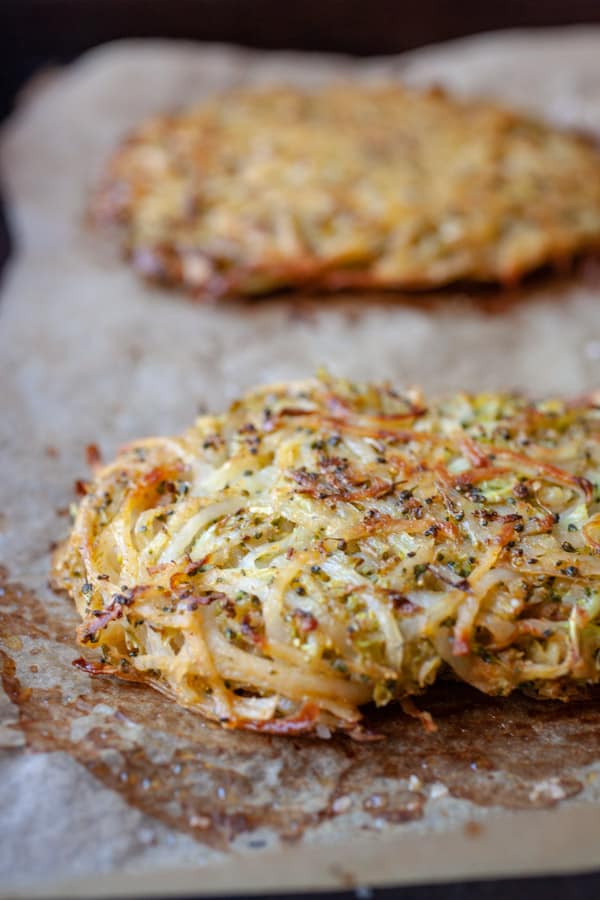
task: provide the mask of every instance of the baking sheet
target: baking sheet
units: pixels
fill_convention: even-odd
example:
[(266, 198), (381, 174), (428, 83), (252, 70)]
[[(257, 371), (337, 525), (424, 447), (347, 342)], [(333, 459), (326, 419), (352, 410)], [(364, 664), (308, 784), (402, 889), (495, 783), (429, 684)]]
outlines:
[(600, 29), (578, 29), (483, 36), (390, 59), (365, 62), (151, 41), (119, 43), (96, 50), (28, 92), (2, 136), (1, 166), (19, 251), (9, 267), (0, 298), (1, 453), (0, 560), (3, 564), (0, 627), (4, 691), (0, 695), (0, 886), (5, 895), (109, 895), (356, 886), (545, 871), (571, 871), (600, 866), (600, 704), (569, 707), (517, 699), (481, 700), (463, 688), (427, 699), (440, 730), (427, 736), (412, 719), (384, 712), (377, 723), (388, 740), (371, 746), (345, 740), (288, 740), (223, 732), (146, 689), (89, 678), (72, 667), (74, 614), (67, 599), (55, 597), (46, 586), (51, 546), (66, 533), (74, 479), (86, 476), (85, 446), (94, 441), (107, 459), (132, 436), (181, 430), (202, 409), (219, 410), (240, 391), (260, 382), (306, 376), (325, 363), (335, 374), (421, 384), (428, 390), (514, 387), (539, 393), (577, 393), (600, 384), (599, 266), (589, 263), (559, 277), (538, 280), (512, 294), (469, 295), (451, 290), (431, 299), (381, 295), (280, 297), (254, 303), (197, 306), (173, 293), (142, 287), (109, 244), (90, 232), (82, 221), (86, 194), (115, 142), (144, 116), (198, 100), (213, 91), (243, 83), (312, 83), (338, 77), (394, 77), (503, 98), (563, 123), (600, 133)]

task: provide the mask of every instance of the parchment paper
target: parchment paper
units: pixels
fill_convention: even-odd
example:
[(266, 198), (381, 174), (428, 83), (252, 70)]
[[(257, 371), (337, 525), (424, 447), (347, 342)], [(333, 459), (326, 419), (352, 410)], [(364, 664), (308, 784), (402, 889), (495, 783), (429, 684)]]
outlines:
[(403, 716), (382, 719), (388, 745), (352, 746), (350, 741), (289, 741), (222, 732), (147, 690), (91, 679), (72, 668), (74, 615), (67, 600), (55, 597), (46, 586), (50, 545), (66, 534), (74, 478), (87, 476), (83, 448), (94, 441), (108, 459), (123, 441), (142, 434), (177, 432), (202, 409), (219, 410), (241, 390), (260, 382), (307, 376), (323, 363), (337, 374), (421, 384), (428, 390), (515, 387), (534, 393), (576, 393), (600, 384), (600, 317), (597, 266), (580, 266), (573, 275), (541, 280), (511, 295), (477, 297), (450, 291), (432, 299), (399, 297), (275, 298), (260, 303), (197, 307), (178, 295), (142, 286), (110, 247), (82, 224), (86, 194), (116, 141), (145, 115), (197, 101), (212, 91), (247, 82), (313, 83), (332, 77), (400, 77), (412, 82), (440, 82), (460, 91), (497, 96), (563, 123), (600, 132), (600, 29), (581, 29), (485, 36), (389, 59), (365, 62), (159, 42), (128, 42), (97, 49), (28, 92), (2, 135), (2, 176), (19, 249), (5, 277), (0, 304), (1, 453), (0, 560), (5, 566), (0, 629), (5, 693), (0, 693), (0, 883), (5, 895), (109, 895), (347, 886), (540, 871), (569, 871), (600, 866), (600, 712), (597, 704), (566, 711), (521, 700), (478, 704), (469, 693), (431, 699), (441, 730), (432, 738)]

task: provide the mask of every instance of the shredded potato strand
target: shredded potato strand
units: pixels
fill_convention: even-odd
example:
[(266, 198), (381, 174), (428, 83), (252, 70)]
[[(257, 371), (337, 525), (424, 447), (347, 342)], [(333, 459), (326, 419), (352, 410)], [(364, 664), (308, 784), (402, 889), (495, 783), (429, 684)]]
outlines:
[[(488, 102), (455, 98), (440, 90), (353, 83), (303, 91), (283, 87), (235, 90), (193, 108), (147, 120), (126, 137), (109, 162), (91, 204), (92, 218), (103, 225), (117, 225), (131, 263), (143, 278), (181, 286), (200, 298), (262, 294), (283, 287), (316, 287), (325, 290), (399, 287), (420, 290), (465, 280), (511, 283), (543, 265), (559, 265), (600, 245), (600, 154), (592, 141)], [(366, 417), (363, 428), (397, 429), (405, 416), (385, 408)], [(326, 412), (333, 418), (342, 417), (347, 406), (332, 395)]]
[(126, 447), (114, 463), (96, 472), (76, 515), (71, 536), (55, 557), (54, 582), (71, 593), (83, 618), (78, 634), (83, 646), (101, 651), (96, 670), (150, 683), (179, 702), (227, 726), (296, 734), (323, 726), (355, 732), (365, 703), (382, 705), (420, 693), (438, 677), (457, 677), (488, 693), (507, 694), (518, 687), (538, 697), (567, 698), (600, 679), (600, 407), (593, 396), (572, 404), (553, 399), (535, 403), (514, 395), (454, 395), (428, 405), (418, 392), (401, 393), (388, 385), (355, 384), (321, 375), (317, 380), (260, 388), (234, 404), (226, 415), (200, 418), (182, 437), (145, 439)]

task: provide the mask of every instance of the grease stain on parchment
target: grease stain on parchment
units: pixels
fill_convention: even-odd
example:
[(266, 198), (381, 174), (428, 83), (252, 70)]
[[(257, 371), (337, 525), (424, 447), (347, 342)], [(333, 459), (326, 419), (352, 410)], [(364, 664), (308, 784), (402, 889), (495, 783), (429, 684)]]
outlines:
[(422, 699), (438, 724), (437, 732), (425, 732), (419, 721), (403, 716), (398, 707), (371, 714), (369, 722), (386, 739), (362, 745), (340, 735), (328, 740), (305, 738), (292, 739), (226, 731), (181, 708), (148, 687), (107, 679), (90, 679), (69, 665), (79, 653), (73, 635), (78, 616), (65, 599), (48, 608), (31, 590), (9, 582), (5, 570), (0, 579), (0, 657), (3, 687), (15, 711), (10, 729), (22, 733), (29, 752), (66, 751), (104, 785), (122, 796), (131, 806), (215, 848), (227, 847), (239, 834), (267, 829), (285, 840), (294, 840), (328, 820), (346, 819), (356, 829), (371, 830), (423, 818), (427, 805), (443, 795), (469, 801), (479, 807), (499, 806), (510, 809), (544, 808), (581, 792), (583, 785), (578, 769), (600, 758), (600, 703), (595, 699), (568, 704), (535, 701), (524, 697), (488, 698), (460, 684), (439, 685)]

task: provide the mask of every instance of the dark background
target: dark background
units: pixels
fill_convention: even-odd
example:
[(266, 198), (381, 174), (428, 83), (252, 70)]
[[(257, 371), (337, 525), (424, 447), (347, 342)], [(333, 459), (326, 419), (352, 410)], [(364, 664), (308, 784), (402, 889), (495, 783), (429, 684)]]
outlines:
[[(299, 0), (93, 0), (0, 0), (0, 121), (12, 110), (18, 91), (30, 76), (45, 68), (70, 61), (89, 48), (107, 41), (128, 37), (154, 37), (231, 42), (259, 48), (341, 52), (358, 55), (393, 53), (486, 30), (516, 27), (557, 26), (580, 23), (600, 23), (600, 0), (507, 0), (501, 3), (483, 0)], [(575, 877), (534, 879), (428, 886), (373, 891), (372, 897), (388, 900), (536, 900), (600, 900), (600, 874)], [(9, 251), (9, 240), (0, 198), (0, 271)], [(329, 896), (352, 899), (356, 893), (342, 893)], [(598, 860), (600, 868), (600, 836)]]
[(0, 57), (2, 69), (0, 115), (8, 109), (15, 92), (24, 79), (41, 66), (68, 61), (94, 45), (117, 38), (157, 36), (238, 43), (254, 47), (336, 51), (363, 55), (399, 52), (422, 45), (487, 30), (527, 26), (555, 26), (577, 23), (600, 22), (600, 0), (453, 0), (0, 0)]

